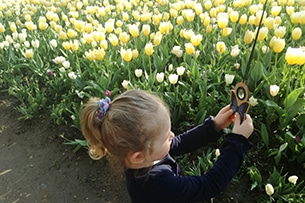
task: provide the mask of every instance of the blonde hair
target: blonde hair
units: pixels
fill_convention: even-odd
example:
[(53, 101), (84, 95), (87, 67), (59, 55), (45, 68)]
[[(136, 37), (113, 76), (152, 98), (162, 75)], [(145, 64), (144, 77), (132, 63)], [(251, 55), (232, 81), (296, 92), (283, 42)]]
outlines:
[(135, 151), (133, 152), (149, 150), (149, 147), (152, 141), (158, 133), (160, 124), (157, 113), (160, 106), (164, 106), (169, 115), (168, 107), (160, 98), (155, 95), (142, 90), (137, 90), (133, 89), (125, 92), (118, 96), (110, 103), (108, 111), (103, 117), (102, 121), (97, 119), (97, 113), (98, 107), (97, 103), (99, 99), (94, 97), (89, 99), (89, 100), (84, 106), (81, 112), (81, 126), (82, 132), (88, 142), (89, 150), (89, 155), (94, 159), (101, 159), (107, 152), (115, 158), (117, 163), (124, 167), (124, 161), (129, 151)]

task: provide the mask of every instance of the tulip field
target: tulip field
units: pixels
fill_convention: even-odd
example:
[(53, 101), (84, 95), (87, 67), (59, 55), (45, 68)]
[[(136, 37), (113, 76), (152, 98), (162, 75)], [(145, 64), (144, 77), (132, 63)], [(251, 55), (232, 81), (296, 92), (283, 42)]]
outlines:
[[(263, 11), (265, 0), (111, 0), (8, 0), (0, 2), (0, 89), (17, 98), (21, 104), (15, 108), (20, 114), (20, 119), (31, 119), (44, 112), (49, 112), (50, 117), (57, 125), (69, 125), (79, 129), (79, 108), (90, 96), (105, 97), (106, 89), (111, 92), (111, 98), (128, 89), (137, 88), (158, 93), (170, 106), (173, 131), (179, 132), (201, 123), (210, 115), (215, 115), (224, 106), (230, 103), (230, 93), (234, 86), (245, 79), (250, 93), (249, 102), (251, 106), (249, 111), (254, 123), (255, 131), (251, 137), (253, 146), (241, 173), (249, 179), (249, 191), (259, 193), (258, 202), (303, 202), (305, 191), (304, 187), (305, 167), (305, 0), (267, 0), (266, 11)], [(204, 164), (197, 165), (197, 157), (191, 162), (180, 161), (188, 174), (197, 174), (205, 166), (203, 159), (198, 155), (199, 162)], [(249, 71), (245, 70), (262, 15), (262, 22)], [(209, 149), (211, 157), (203, 158), (212, 164), (216, 149)]]

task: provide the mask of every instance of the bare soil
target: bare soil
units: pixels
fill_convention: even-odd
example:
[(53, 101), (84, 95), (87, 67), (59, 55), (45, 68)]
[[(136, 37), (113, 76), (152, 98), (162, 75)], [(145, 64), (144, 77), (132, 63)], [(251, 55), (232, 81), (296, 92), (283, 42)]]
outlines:
[(18, 105), (18, 101), (2, 92), (0, 94), (0, 198), (0, 203), (23, 203), (46, 202), (55, 203), (88, 202), (93, 203), (97, 202), (114, 203), (119, 203), (130, 202), (125, 186), (121, 181), (117, 180), (113, 177), (107, 158), (96, 162), (90, 159), (84, 148), (73, 154), (73, 146), (63, 144), (64, 140), (58, 136), (61, 134), (71, 137), (80, 137), (79, 132), (66, 126), (59, 126), (52, 124), (47, 114), (34, 119), (26, 121), (17, 119), (21, 115), (13, 108)]

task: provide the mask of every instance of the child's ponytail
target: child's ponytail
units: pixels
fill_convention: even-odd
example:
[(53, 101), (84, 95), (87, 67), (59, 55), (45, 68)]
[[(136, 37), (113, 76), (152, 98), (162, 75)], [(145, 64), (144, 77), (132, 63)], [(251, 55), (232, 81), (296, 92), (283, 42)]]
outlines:
[(80, 116), (81, 128), (82, 132), (88, 143), (89, 151), (88, 149), (89, 155), (90, 157), (95, 160), (101, 159), (102, 157), (106, 155), (107, 151), (107, 150), (104, 145), (101, 138), (101, 128), (102, 122), (99, 117), (98, 112), (99, 108), (98, 103), (101, 99), (95, 97), (91, 98), (90, 98), (88, 102), (84, 105), (81, 111), (81, 118)]

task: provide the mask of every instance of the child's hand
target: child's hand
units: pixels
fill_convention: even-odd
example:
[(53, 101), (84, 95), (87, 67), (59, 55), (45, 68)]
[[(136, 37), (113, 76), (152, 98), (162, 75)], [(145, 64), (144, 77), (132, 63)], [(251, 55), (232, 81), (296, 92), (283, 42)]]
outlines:
[(237, 113), (235, 118), (234, 125), (232, 132), (238, 134), (240, 134), (247, 138), (249, 138), (253, 131), (253, 125), (252, 120), (249, 114), (246, 115), (246, 119), (240, 125), (240, 117)]
[(233, 111), (230, 107), (230, 105), (226, 105), (228, 106), (223, 107), (218, 113), (214, 119), (215, 127), (216, 131), (219, 131), (227, 127), (233, 122), (232, 117)]

